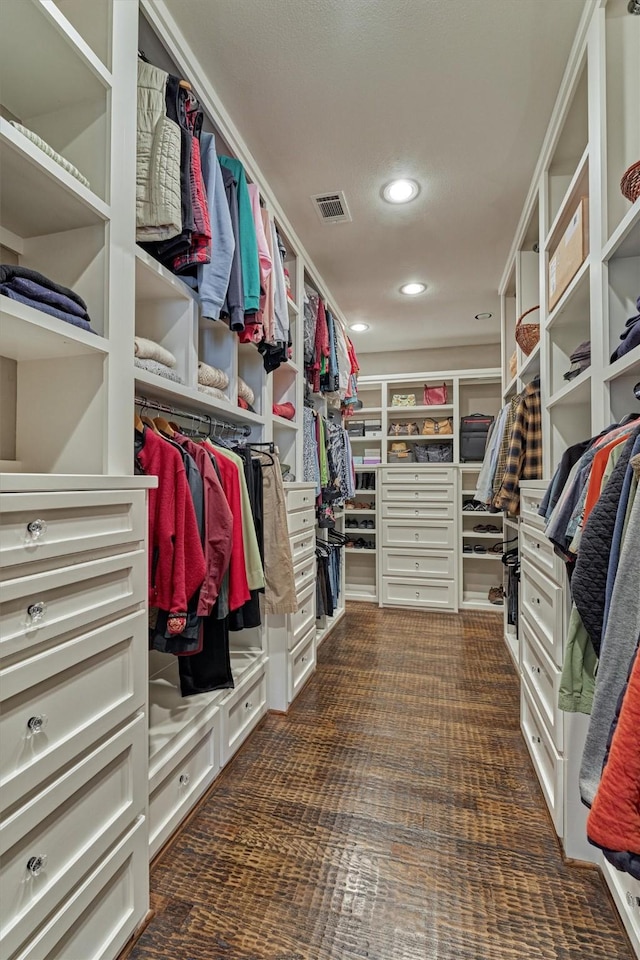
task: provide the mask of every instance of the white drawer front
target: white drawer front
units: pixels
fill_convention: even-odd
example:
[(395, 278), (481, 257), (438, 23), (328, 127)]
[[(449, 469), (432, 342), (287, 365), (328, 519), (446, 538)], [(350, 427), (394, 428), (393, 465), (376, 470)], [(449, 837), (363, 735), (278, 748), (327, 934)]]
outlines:
[(563, 761), (555, 748), (536, 707), (528, 688), (528, 679), (525, 674), (524, 681), (521, 686), (521, 728), (529, 751), (558, 836), (563, 837)]
[(383, 575), (399, 577), (449, 579), (453, 579), (455, 575), (455, 553), (442, 551), (406, 549), (398, 550), (383, 548)]
[(418, 504), (425, 503), (454, 503), (454, 485), (440, 484), (431, 484), (427, 486), (416, 486), (414, 482), (409, 484), (383, 484), (382, 493), (383, 502), (402, 504), (414, 503)]
[(133, 552), (5, 581), (0, 586), (0, 658), (32, 652), (40, 645), (65, 633), (83, 628), (98, 620), (113, 617), (145, 601), (146, 575), (146, 556), (143, 550)]
[(557, 665), (561, 665), (563, 661), (564, 620), (563, 609), (564, 602), (562, 589), (551, 581), (536, 568), (524, 559), (521, 565), (521, 593), (520, 600), (521, 610), (535, 630), (544, 648)]
[(288, 531), (290, 536), (303, 531), (313, 531), (315, 527), (315, 510), (302, 510), (287, 514)]
[(305, 638), (289, 653), (289, 699), (291, 703), (314, 671), (316, 662), (315, 645), (315, 625)]
[(418, 467), (412, 465), (407, 467), (395, 468), (385, 468), (381, 471), (382, 475), (381, 479), (384, 484), (399, 484), (409, 488), (412, 484), (431, 485), (454, 484), (454, 468), (436, 466), (430, 467)]
[(315, 583), (313, 583), (305, 591), (301, 593), (298, 599), (298, 609), (296, 613), (289, 615), (288, 644), (288, 648), (292, 649), (296, 644), (308, 631), (312, 625), (315, 625), (316, 614), (315, 609)]
[(219, 740), (220, 736), (219, 715), (216, 714), (207, 722), (204, 733), (188, 744), (172, 759), (171, 767), (166, 776), (149, 796), (149, 856), (154, 856), (194, 805), (219, 771)]
[(294, 565), (314, 554), (315, 550), (315, 529), (307, 529), (295, 535), (290, 538), (292, 557)]
[(554, 744), (560, 754), (563, 749), (563, 715), (558, 706), (558, 700), (561, 672), (548, 655), (524, 615), (520, 623), (522, 634), (522, 672), (527, 675), (532, 696)]
[(383, 545), (391, 547), (420, 547), (453, 550), (454, 546), (454, 526), (452, 521), (428, 521), (424, 520), (413, 522), (398, 520), (384, 520), (382, 524), (383, 530)]
[(425, 581), (414, 578), (410, 579), (399, 579), (383, 577), (382, 582), (383, 604), (390, 605), (424, 607), (446, 609), (455, 609), (455, 583), (451, 581)]
[(294, 579), (296, 590), (297, 597), (304, 595), (310, 584), (315, 582), (316, 576), (316, 559), (315, 554), (298, 563), (294, 568)]
[(114, 960), (143, 919), (146, 908), (148, 881), (148, 850), (146, 845), (145, 820), (141, 815), (135, 824), (65, 902), (63, 906), (12, 960), (70, 960), (74, 958), (90, 958), (94, 960)]
[(538, 514), (538, 510), (542, 501), (544, 494), (544, 490), (531, 490), (527, 489), (526, 485), (522, 485), (520, 491), (520, 512), (522, 521), (530, 525), (543, 530), (546, 524), (545, 519)]
[(413, 520), (432, 519), (452, 520), (454, 515), (453, 503), (424, 503), (418, 504), (390, 502), (383, 502), (382, 507), (382, 517), (387, 518), (393, 518)]
[(520, 548), (522, 556), (529, 560), (543, 572), (561, 586), (564, 581), (563, 562), (555, 553), (551, 543), (540, 529), (524, 523), (520, 527)]
[(10, 493), (0, 494), (0, 565), (4, 566), (55, 557), (61, 557), (122, 544), (144, 540), (146, 527), (145, 491), (99, 491), (94, 492), (63, 492), (16, 494)]
[[(3, 905), (4, 924), (0, 942), (5, 953), (17, 949), (31, 932), (51, 913), (144, 809), (146, 790), (146, 743), (144, 718), (140, 715), (108, 741), (61, 776), (0, 825), (0, 848), (2, 852), (3, 868), (0, 877), (0, 900)], [(35, 875), (38, 859), (47, 857), (40, 872)]]
[(286, 489), (287, 512), (292, 512), (305, 509), (313, 508), (315, 503), (315, 496), (314, 489), (311, 488), (303, 490), (297, 489)]
[(3, 810), (10, 806), (122, 722), (144, 704), (146, 695), (145, 664), (147, 645), (146, 616), (142, 610), (125, 618), (108, 624), (86, 634), (72, 637), (63, 643), (0, 671), (0, 687), (3, 699), (0, 721), (0, 742), (4, 746), (0, 755), (0, 800)]
[(265, 712), (267, 699), (265, 668), (263, 664), (259, 672), (250, 676), (245, 683), (242, 683), (237, 692), (238, 696), (233, 698), (230, 703), (222, 706), (225, 730), (223, 746), (223, 763), (227, 762), (240, 746)]

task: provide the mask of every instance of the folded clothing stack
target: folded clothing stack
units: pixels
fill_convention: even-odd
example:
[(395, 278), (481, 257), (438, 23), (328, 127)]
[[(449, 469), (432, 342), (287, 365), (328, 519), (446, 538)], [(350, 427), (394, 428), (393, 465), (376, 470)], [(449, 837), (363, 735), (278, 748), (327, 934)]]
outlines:
[(229, 379), (226, 373), (222, 370), (211, 366), (199, 360), (198, 365), (198, 384), (215, 389), (220, 392), (224, 391), (229, 385)]
[(571, 364), (571, 369), (564, 374), (564, 380), (570, 381), (576, 377), (591, 365), (591, 345), (590, 341), (584, 341), (576, 347), (570, 356)]
[(640, 296), (636, 301), (636, 306), (638, 314), (628, 319), (625, 325), (625, 329), (620, 336), (621, 343), (614, 352), (611, 357), (612, 363), (628, 353), (636, 347), (640, 345)]
[(198, 383), (198, 389), (199, 391), (216, 399), (229, 402), (229, 397), (220, 389), (206, 385), (207, 384)]
[(255, 399), (255, 396), (253, 391), (239, 375), (237, 381), (238, 401), (238, 405), (246, 409), (252, 410)]
[(49, 157), (61, 167), (86, 187), (90, 189), (90, 183), (77, 168), (62, 156), (55, 151), (51, 146), (34, 132), (15, 121), (8, 121), (12, 126), (33, 143)]
[(36, 271), (25, 267), (11, 264), (0, 265), (0, 294), (88, 331), (92, 331), (86, 303), (75, 291), (58, 284)]
[(184, 382), (175, 369), (176, 365), (176, 358), (171, 352), (154, 341), (138, 336), (134, 336), (134, 364), (138, 367), (158, 376), (180, 383)]
[(278, 404), (273, 404), (273, 414), (288, 420), (295, 420), (295, 406), (289, 402)]

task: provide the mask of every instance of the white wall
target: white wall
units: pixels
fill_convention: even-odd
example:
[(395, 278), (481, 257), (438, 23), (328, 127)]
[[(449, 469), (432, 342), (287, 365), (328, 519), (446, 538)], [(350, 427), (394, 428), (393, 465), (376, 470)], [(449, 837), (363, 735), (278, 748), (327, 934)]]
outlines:
[(471, 346), (370, 353), (361, 352), (356, 342), (361, 375), (371, 375), (401, 373), (415, 373), (445, 370), (499, 367), (501, 363), (500, 343)]

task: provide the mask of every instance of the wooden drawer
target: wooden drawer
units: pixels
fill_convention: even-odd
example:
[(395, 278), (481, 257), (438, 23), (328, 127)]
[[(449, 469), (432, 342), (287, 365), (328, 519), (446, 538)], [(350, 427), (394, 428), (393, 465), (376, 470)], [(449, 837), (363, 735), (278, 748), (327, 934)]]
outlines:
[(221, 709), (222, 717), (222, 765), (226, 764), (241, 745), (266, 711), (267, 698), (265, 665), (261, 664), (258, 670), (253, 671), (243, 678), (234, 695), (224, 702)]
[(315, 510), (298, 510), (293, 513), (287, 513), (288, 530), (290, 537), (297, 533), (304, 531), (314, 530), (315, 526)]
[(290, 538), (292, 558), (294, 565), (307, 558), (315, 553), (315, 529), (306, 529)]
[(16, 655), (24, 656), (43, 644), (66, 633), (84, 628), (96, 621), (114, 617), (143, 602), (146, 598), (147, 565), (145, 551), (137, 551), (4, 581), (0, 586), (0, 659)]
[(413, 503), (419, 504), (426, 503), (454, 503), (454, 485), (440, 484), (431, 484), (427, 486), (416, 486), (412, 484), (384, 484), (382, 488), (382, 496), (383, 502), (394, 503), (399, 505)]
[(305, 489), (286, 489), (287, 512), (289, 513), (300, 510), (307, 510), (314, 507), (315, 503), (315, 491), (313, 487)]
[(554, 744), (559, 753), (563, 752), (564, 729), (563, 714), (558, 707), (558, 700), (561, 672), (548, 655), (524, 615), (519, 623), (522, 633), (522, 671), (527, 677), (532, 696)]
[(538, 514), (538, 510), (544, 496), (546, 488), (532, 488), (525, 483), (520, 486), (520, 514), (522, 521), (539, 529), (544, 530), (546, 523), (545, 519)]
[(538, 778), (558, 836), (563, 837), (563, 808), (564, 774), (563, 761), (556, 750), (537, 709), (529, 689), (528, 677), (524, 673), (524, 679), (521, 685), (521, 728)]
[(294, 566), (294, 578), (297, 598), (300, 598), (305, 592), (311, 583), (315, 583), (316, 577), (316, 559), (315, 554)]
[(293, 701), (315, 669), (316, 660), (315, 647), (315, 624), (310, 631), (288, 655), (289, 662), (288, 669), (289, 695), (289, 702)]
[(116, 545), (134, 543), (144, 540), (146, 533), (145, 491), (97, 491), (93, 492), (62, 492), (18, 494), (12, 493), (0, 494), (0, 566), (4, 566), (49, 558), (69, 556), (87, 551), (99, 550)]
[(436, 503), (401, 503), (388, 501), (382, 503), (382, 517), (414, 520), (427, 519), (439, 519), (452, 520), (454, 515), (453, 503), (440, 502)]
[(117, 957), (144, 917), (148, 902), (148, 854), (144, 817), (140, 816), (133, 826), (72, 894), (65, 901), (62, 906), (12, 960), (66, 960), (91, 957), (91, 960), (112, 960)]
[(520, 603), (521, 611), (535, 631), (545, 650), (557, 665), (562, 665), (563, 659), (564, 629), (564, 618), (563, 614), (564, 600), (562, 589), (526, 560), (523, 559), (521, 566), (521, 580)]
[[(0, 900), (3, 905), (3, 927), (0, 936), (0, 955), (5, 956), (20, 947), (28, 936), (46, 919), (145, 809), (147, 786), (145, 774), (147, 748), (144, 716), (139, 716), (74, 766), (2, 822), (0, 826), (0, 846), (3, 864), (0, 880)], [(40, 869), (39, 857), (44, 862)]]
[(540, 529), (523, 522), (520, 527), (520, 549), (522, 557), (527, 559), (556, 583), (560, 585), (564, 584), (564, 566), (562, 561), (555, 553), (551, 543)]
[(420, 547), (449, 550), (454, 550), (454, 526), (453, 521), (422, 520), (415, 522), (399, 520), (384, 520), (382, 524), (383, 536), (383, 546), (396, 547)]
[(386, 576), (418, 578), (455, 579), (455, 552), (408, 549), (395, 550), (397, 549), (384, 548), (382, 552), (382, 573)]
[(149, 798), (149, 856), (153, 857), (163, 845), (204, 792), (215, 777), (220, 767), (219, 753), (220, 733), (219, 713), (215, 713), (206, 723), (192, 731), (193, 735), (172, 758), (168, 770), (163, 770), (164, 777), (152, 791)]
[(450, 467), (439, 466), (423, 467), (412, 465), (406, 467), (384, 468), (381, 472), (381, 480), (383, 484), (398, 484), (408, 488), (415, 484), (426, 485), (454, 484), (454, 469)]
[(415, 578), (407, 579), (399, 579), (388, 577), (382, 577), (382, 597), (384, 605), (393, 605), (413, 607), (449, 609), (455, 609), (456, 604), (455, 595), (455, 581), (435, 580), (427, 581)]
[(315, 583), (312, 583), (305, 591), (301, 592), (298, 598), (298, 609), (296, 613), (289, 615), (288, 638), (288, 649), (292, 649), (301, 638), (306, 635), (311, 626), (315, 624), (316, 615), (315, 606)]
[(12, 805), (113, 729), (144, 704), (146, 697), (147, 620), (143, 610), (87, 633), (71, 637), (63, 643), (0, 671), (0, 689), (3, 701), (0, 719), (0, 742), (4, 746), (0, 757), (0, 800), (3, 810)]

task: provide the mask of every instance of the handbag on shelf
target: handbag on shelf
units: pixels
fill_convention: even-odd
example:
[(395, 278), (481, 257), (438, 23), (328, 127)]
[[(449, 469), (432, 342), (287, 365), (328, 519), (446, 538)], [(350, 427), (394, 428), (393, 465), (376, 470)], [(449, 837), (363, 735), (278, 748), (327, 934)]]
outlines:
[(429, 463), (429, 445), (425, 444), (414, 444), (414, 450), (416, 462), (421, 463)]
[(448, 391), (447, 384), (444, 383), (440, 386), (429, 386), (425, 384), (423, 398), (423, 405), (429, 406), (434, 405), (446, 405), (448, 402)]
[(389, 462), (398, 463), (410, 463), (415, 462), (415, 455), (412, 449), (404, 442), (401, 441), (392, 443), (389, 453)]
[(416, 401), (415, 394), (393, 394), (391, 405), (395, 407), (401, 407), (416, 406)]
[(448, 463), (453, 461), (453, 448), (451, 443), (435, 443), (427, 445), (427, 454), (428, 462), (433, 463)]
[(453, 422), (452, 418), (426, 418), (423, 423), (422, 432), (422, 436), (441, 435), (453, 435)]
[(389, 436), (417, 436), (420, 432), (417, 422), (403, 421), (394, 421), (389, 424), (388, 433)]

